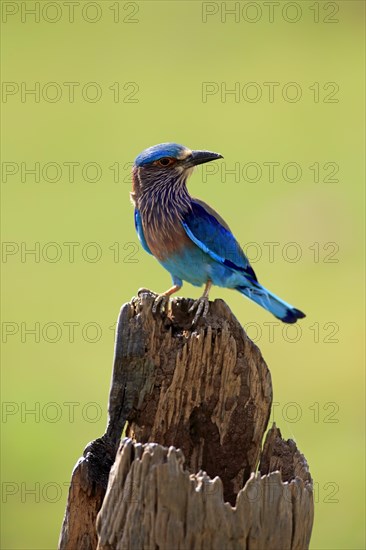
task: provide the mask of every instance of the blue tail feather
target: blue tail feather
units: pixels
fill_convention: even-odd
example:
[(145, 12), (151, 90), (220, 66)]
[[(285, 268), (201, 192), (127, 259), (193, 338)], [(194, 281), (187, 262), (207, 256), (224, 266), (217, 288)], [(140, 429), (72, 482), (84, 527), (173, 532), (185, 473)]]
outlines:
[(236, 289), (244, 295), (255, 302), (262, 307), (273, 314), (277, 318), (286, 323), (295, 323), (298, 319), (306, 317), (304, 313), (285, 302), (258, 283), (254, 283), (249, 286), (237, 286)]

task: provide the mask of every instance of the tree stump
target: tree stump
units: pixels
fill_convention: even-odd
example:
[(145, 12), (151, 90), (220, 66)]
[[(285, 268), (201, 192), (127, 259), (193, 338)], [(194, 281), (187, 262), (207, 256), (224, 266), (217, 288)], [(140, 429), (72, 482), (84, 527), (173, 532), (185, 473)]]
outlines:
[[(270, 373), (257, 347), (248, 337), (223, 300), (211, 302), (208, 316), (196, 327), (192, 327), (193, 314), (188, 312), (193, 300), (177, 298), (172, 301), (170, 311), (152, 314), (153, 296), (147, 292), (122, 307), (117, 326), (114, 365), (109, 400), (109, 417), (105, 434), (88, 445), (73, 471), (66, 511), (59, 542), (59, 550), (181, 549), (306, 549), (309, 545), (313, 519), (313, 501), (312, 480), (305, 460), (291, 440), (285, 442), (274, 425), (268, 433), (261, 453), (262, 443), (269, 419), (272, 400), (272, 389)], [(127, 437), (120, 441), (124, 427)]]

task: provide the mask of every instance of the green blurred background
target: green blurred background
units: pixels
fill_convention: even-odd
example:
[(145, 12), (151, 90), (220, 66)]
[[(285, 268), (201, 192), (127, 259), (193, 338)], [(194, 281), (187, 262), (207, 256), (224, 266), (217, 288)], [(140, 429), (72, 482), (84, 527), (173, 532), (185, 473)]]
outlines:
[[(2, 2), (2, 66), (3, 90), (2, 200), (3, 277), (2, 304), (2, 549), (52, 549), (57, 545), (72, 468), (88, 442), (104, 432), (114, 341), (114, 326), (120, 307), (144, 285), (160, 292), (170, 285), (169, 275), (137, 245), (130, 200), (130, 163), (143, 148), (164, 141), (176, 141), (192, 148), (206, 148), (222, 153), (226, 159), (215, 165), (216, 175), (199, 168), (190, 180), (190, 191), (219, 210), (245, 246), (262, 283), (308, 314), (302, 323), (284, 330), (269, 314), (232, 291), (214, 288), (210, 298), (223, 297), (260, 348), (272, 372), (275, 405), (273, 416), (285, 437), (292, 437), (306, 456), (315, 482), (316, 513), (311, 548), (316, 549), (364, 549), (364, 514), (363, 245), (364, 110), (363, 1), (336, 2), (282, 2), (270, 9), (265, 3), (137, 2), (79, 2), (73, 16), (66, 2), (40, 2), (39, 22), (26, 10), (35, 9), (35, 2)], [(198, 298), (201, 290), (185, 284), (182, 295)], [(40, 178), (25, 171), (39, 162)], [(269, 162), (276, 162), (274, 177), (269, 177)], [(269, 82), (276, 82), (273, 99), (269, 97)], [(266, 243), (275, 243), (273, 258)], [(228, 173), (236, 164), (240, 176)], [(239, 97), (224, 91), (236, 88)], [(203, 95), (209, 81), (211, 95)], [(23, 93), (34, 87), (36, 95)], [(73, 85), (74, 101), (68, 96)], [(74, 179), (69, 175), (74, 162)]]

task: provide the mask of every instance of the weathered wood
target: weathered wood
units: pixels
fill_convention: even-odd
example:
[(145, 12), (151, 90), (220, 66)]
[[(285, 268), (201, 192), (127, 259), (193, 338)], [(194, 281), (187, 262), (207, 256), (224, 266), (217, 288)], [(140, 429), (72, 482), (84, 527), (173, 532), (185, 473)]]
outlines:
[[(180, 462), (180, 475), (192, 475), (198, 482), (200, 469), (208, 473), (203, 476), (205, 487), (220, 486), (224, 494), (214, 501), (223, 505), (222, 499), (238, 506), (237, 495), (249, 478), (250, 484), (263, 482), (250, 478), (258, 464), (262, 440), (268, 423), (272, 398), (272, 390), (270, 374), (258, 348), (250, 340), (225, 303), (219, 299), (210, 304), (209, 316), (196, 327), (192, 328), (193, 315), (188, 312), (193, 300), (174, 299), (170, 313), (152, 314), (153, 296), (145, 294), (122, 307), (117, 328), (114, 365), (109, 400), (107, 429), (102, 437), (88, 445), (73, 472), (68, 502), (58, 548), (65, 550), (95, 550), (97, 543), (95, 521), (106, 491), (108, 475), (115, 458), (123, 428), (127, 422), (126, 432), (136, 445), (129, 443), (130, 463), (123, 461), (126, 476), (135, 456), (147, 453), (146, 464), (151, 454), (157, 453), (161, 464), (167, 462), (165, 447), (173, 446), (181, 450), (171, 452)], [(268, 451), (261, 459), (262, 467), (272, 473), (274, 456), (283, 471), (288, 462), (279, 462), (279, 456)], [(125, 540), (127, 530), (131, 533), (139, 525), (132, 520), (122, 531), (113, 530), (113, 535), (117, 541), (119, 535)], [(101, 516), (112, 521), (111, 492), (111, 488)], [(170, 497), (173, 506), (178, 506), (175, 487), (176, 479), (166, 480), (172, 491)], [(126, 489), (120, 479), (113, 490), (120, 502), (119, 490)], [(102, 533), (110, 533), (110, 529), (101, 518), (98, 525)], [(151, 548), (136, 545), (131, 535), (129, 545), (122, 548)], [(130, 519), (135, 513), (125, 502), (124, 509)], [(194, 524), (196, 511), (190, 508), (186, 511)], [(267, 439), (267, 448), (271, 450), (275, 442)], [(174, 549), (166, 541), (159, 548)], [(219, 476), (220, 480), (208, 483), (209, 477)], [(130, 477), (136, 486), (135, 472)], [(233, 510), (228, 502), (223, 509)], [(100, 544), (106, 547), (108, 536)], [(160, 444), (141, 447), (138, 444)], [(126, 452), (120, 449), (118, 459)], [(246, 548), (239, 542), (236, 548)], [(185, 503), (188, 496), (180, 495)], [(281, 474), (269, 474), (271, 478)], [(119, 522), (114, 517), (113, 525)]]
[[(258, 550), (304, 550), (309, 544), (313, 517), (313, 504), (312, 483), (306, 462), (297, 450), (294, 442), (286, 442), (281, 439), (281, 446), (284, 452), (282, 466), (292, 471), (299, 470), (305, 477), (296, 476), (283, 482), (279, 470), (264, 476), (253, 473), (237, 496), (235, 507), (224, 502), (221, 478), (210, 479), (204, 471), (192, 475), (185, 467), (183, 453), (174, 447), (167, 448), (156, 444), (135, 444), (128, 438), (121, 443), (115, 463), (111, 471), (107, 493), (97, 521), (99, 539), (98, 550), (146, 549), (157, 548), (164, 550), (179, 549)], [(274, 427), (267, 436), (267, 442), (280, 437), (279, 431)]]
[(170, 317), (152, 316), (151, 307), (145, 308), (136, 302), (136, 316), (129, 322), (135, 324), (135, 329), (127, 342), (135, 348), (143, 343), (144, 374), (146, 383), (137, 405), (130, 416), (126, 434), (141, 443), (154, 442), (167, 446), (173, 445), (183, 451), (188, 469), (193, 473), (203, 468), (210, 476), (218, 475), (223, 482), (225, 499), (234, 502), (236, 495), (257, 465), (263, 436), (269, 419), (272, 396), (270, 373), (257, 347), (248, 337), (223, 300), (217, 300), (211, 304), (207, 319), (194, 331), (191, 326), (192, 316), (187, 313), (191, 300), (172, 301), (172, 311)]
[[(128, 343), (136, 340), (130, 339), (130, 331), (133, 330), (129, 320), (133, 315), (133, 304), (127, 303), (122, 307), (117, 324), (114, 363), (109, 399), (107, 428), (105, 434), (100, 438), (88, 444), (73, 470), (66, 509), (58, 545), (59, 550), (95, 550), (97, 543), (97, 538), (95, 525), (97, 514), (100, 509), (106, 490), (109, 472), (115, 458), (123, 428), (136, 401), (144, 383), (144, 372), (141, 364), (136, 368), (136, 363), (142, 352), (142, 348), (134, 350), (128, 347)], [(130, 356), (134, 357), (136, 361), (130, 361)]]
[(97, 545), (97, 536), (95, 526), (96, 518), (104, 498), (110, 470), (115, 458), (115, 447), (104, 436), (88, 444), (84, 452), (83, 457), (79, 459), (73, 471), (68, 497), (68, 501), (62, 528), (59, 541), (59, 548), (70, 550), (88, 550), (95, 549)]

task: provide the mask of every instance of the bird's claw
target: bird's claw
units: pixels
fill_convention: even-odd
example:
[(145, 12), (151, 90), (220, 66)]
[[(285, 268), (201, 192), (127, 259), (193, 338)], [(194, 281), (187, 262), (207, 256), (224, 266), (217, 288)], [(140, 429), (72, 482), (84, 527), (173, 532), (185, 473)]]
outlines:
[(166, 308), (169, 303), (169, 296), (165, 294), (159, 294), (148, 289), (144, 288), (140, 288), (137, 293), (138, 297), (139, 297), (143, 294), (149, 294), (149, 295), (154, 297), (154, 302), (152, 308), (152, 313), (155, 314), (159, 311), (161, 315), (164, 312)]
[(192, 305), (188, 310), (190, 313), (197, 309), (196, 313), (192, 322), (192, 325), (198, 324), (197, 323), (200, 317), (204, 318), (207, 316), (209, 309), (209, 301), (208, 297), (203, 296), (195, 301)]
[(154, 303), (152, 309), (152, 313), (155, 314), (159, 311), (161, 315), (164, 311), (169, 303), (169, 296), (162, 294), (155, 296), (155, 298)]

